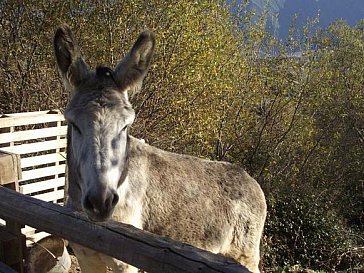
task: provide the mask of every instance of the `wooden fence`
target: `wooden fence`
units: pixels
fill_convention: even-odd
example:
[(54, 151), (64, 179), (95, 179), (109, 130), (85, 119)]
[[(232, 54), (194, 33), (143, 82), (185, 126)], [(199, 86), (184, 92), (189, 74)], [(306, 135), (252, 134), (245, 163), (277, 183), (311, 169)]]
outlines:
[[(22, 193), (47, 202), (62, 203), (64, 198), (66, 147), (66, 137), (67, 127), (63, 115), (57, 110), (52, 111), (46, 111), (22, 113), (10, 114), (0, 116), (0, 151), (3, 152), (13, 153), (20, 156), (20, 165), (19, 172), (21, 175), (12, 185), (13, 188)], [(33, 240), (37, 240), (46, 235), (41, 232), (37, 232), (33, 227), (25, 226), (22, 232)], [(17, 166), (9, 164), (13, 168)]]
[(5, 217), (10, 220), (22, 223), (26, 223), (39, 229), (45, 230), (50, 233), (93, 249), (121, 260), (151, 273), (155, 272), (178, 273), (194, 272), (205, 273), (249, 273), (244, 267), (225, 257), (218, 255), (160, 236), (138, 229), (132, 226), (111, 221), (106, 223), (97, 223), (91, 222), (81, 215), (76, 214), (70, 211), (66, 208), (49, 202), (45, 202), (28, 196), (25, 196), (7, 188), (0, 187), (0, 216)]

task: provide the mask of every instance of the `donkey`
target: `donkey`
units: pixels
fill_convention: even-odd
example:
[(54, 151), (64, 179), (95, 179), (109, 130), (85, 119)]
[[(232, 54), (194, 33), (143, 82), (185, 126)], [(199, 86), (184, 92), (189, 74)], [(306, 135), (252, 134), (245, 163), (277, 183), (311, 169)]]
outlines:
[[(92, 72), (83, 59), (70, 28), (64, 24), (55, 32), (54, 43), (55, 55), (60, 74), (66, 87), (70, 90), (71, 98), (65, 110), (65, 117), (68, 122), (68, 141), (67, 152), (68, 174), (68, 204), (74, 211), (85, 212), (91, 221), (106, 221), (110, 218), (148, 231), (175, 239), (215, 253), (223, 254), (236, 260), (253, 272), (259, 272), (258, 265), (260, 257), (259, 247), (266, 214), (266, 204), (264, 195), (258, 183), (241, 167), (224, 162), (216, 162), (160, 150), (128, 135), (128, 129), (134, 121), (135, 113), (129, 101), (129, 94), (139, 89), (150, 65), (155, 46), (155, 35), (149, 31), (142, 32), (129, 52), (114, 69), (100, 66)], [(105, 255), (74, 244), (73, 248), (84, 273), (97, 272), (106, 272), (106, 266), (111, 267), (114, 272), (137, 272), (137, 269)]]

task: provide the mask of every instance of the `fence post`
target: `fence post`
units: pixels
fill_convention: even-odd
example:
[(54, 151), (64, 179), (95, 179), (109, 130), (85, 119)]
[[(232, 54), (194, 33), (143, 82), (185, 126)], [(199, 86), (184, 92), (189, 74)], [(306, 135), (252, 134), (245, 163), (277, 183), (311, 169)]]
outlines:
[[(8, 219), (4, 219), (7, 224), (4, 226), (0, 225), (0, 261), (18, 272), (23, 273), (24, 269), (23, 260), (26, 248), (26, 240), (25, 236), (21, 232), (22, 225)], [(21, 175), (20, 156), (15, 154), (7, 153), (0, 151), (0, 185), (17, 191), (19, 190), (19, 185), (18, 181), (21, 179)]]
[(22, 175), (20, 160), (20, 156), (16, 154), (1, 151), (1, 147), (0, 150), (0, 185), (14, 190), (19, 191), (19, 185), (18, 181), (21, 179)]

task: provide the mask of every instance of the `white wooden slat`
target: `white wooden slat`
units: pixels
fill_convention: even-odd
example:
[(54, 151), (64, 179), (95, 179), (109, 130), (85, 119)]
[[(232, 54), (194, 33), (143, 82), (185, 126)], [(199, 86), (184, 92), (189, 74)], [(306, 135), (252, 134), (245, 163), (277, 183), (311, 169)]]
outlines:
[(46, 164), (58, 162), (67, 160), (66, 159), (66, 152), (62, 152), (58, 153), (55, 153), (42, 155), (29, 157), (25, 158), (21, 158), (21, 167), (24, 168)]
[(36, 229), (30, 226), (25, 225), (25, 227), (21, 229), (21, 230), (23, 234), (28, 236), (34, 234)]
[(28, 116), (32, 116), (42, 114), (53, 113), (58, 114), (61, 112), (58, 110), (45, 110), (41, 111), (25, 112), (22, 112), (6, 114), (1, 115), (1, 117), (17, 117)]
[(36, 192), (42, 191), (54, 188), (57, 188), (65, 185), (65, 177), (61, 177), (59, 178), (53, 179), (37, 182), (26, 184), (19, 187), (19, 191), (24, 194), (30, 194)]
[(0, 118), (0, 128), (3, 128), (17, 126), (27, 125), (43, 123), (54, 122), (63, 121), (65, 120), (63, 115), (62, 114), (58, 114), (38, 113), (35, 112), (28, 115), (17, 115), (19, 116), (13, 115), (7, 115)]
[(42, 151), (51, 150), (61, 148), (65, 148), (67, 143), (67, 139), (59, 139), (61, 140), (56, 140), (39, 142), (24, 144), (13, 146), (0, 148), (0, 150), (7, 152), (19, 154), (24, 154), (37, 152)]
[(20, 182), (33, 179), (50, 176), (54, 175), (59, 174), (65, 173), (65, 168), (66, 164), (61, 164), (59, 165), (41, 168), (25, 171), (22, 172), (22, 178), (20, 181)]
[(65, 136), (67, 133), (67, 126), (61, 126), (59, 127), (51, 127), (39, 129), (28, 130), (22, 131), (18, 131), (0, 134), (0, 144), (5, 143), (35, 139), (48, 137), (59, 136)]
[[(21, 229), (22, 233), (30, 237), (31, 239), (33, 236), (33, 235), (37, 234), (35, 233), (36, 229), (30, 226), (26, 225), (25, 226), (25, 227)], [(40, 232), (36, 232), (39, 233), (47, 233), (42, 231)]]
[(32, 196), (33, 197), (37, 199), (39, 199), (43, 201), (49, 202), (51, 201), (55, 201), (59, 199), (63, 199), (64, 197), (64, 191), (63, 189), (61, 190), (53, 191), (46, 193), (41, 194)]
[(49, 235), (49, 233), (42, 231), (35, 232), (37, 231), (35, 228), (25, 225), (25, 227), (21, 229), (22, 234), (26, 235), (26, 240), (27, 238), (26, 244), (28, 248), (30, 246), (34, 243), (32, 242), (36, 242), (45, 237)]
[[(56, 166), (47, 167), (23, 171), (23, 184), (26, 180), (55, 175), (56, 178), (27, 184), (19, 187), (20, 192), (27, 194), (33, 194), (37, 192), (49, 190), (49, 192), (35, 195), (34, 198), (40, 199), (44, 201), (50, 201), (63, 200), (64, 194), (64, 190), (52, 190), (65, 185), (65, 177), (58, 177), (56, 176), (65, 172), (66, 153), (58, 150), (66, 148), (66, 139), (60, 139), (67, 134), (67, 126), (60, 126), (65, 119), (63, 115), (58, 111), (41, 111), (39, 112), (16, 113), (12, 114), (0, 115), (0, 128), (10, 128), (8, 132), (0, 134), (0, 144), (7, 143), (16, 144), (23, 141), (32, 140), (56, 136), (58, 140), (46, 141), (41, 141), (0, 148), (2, 150), (23, 155), (30, 153), (44, 152), (50, 150), (56, 150), (56, 153), (39, 155), (27, 157), (21, 159), (21, 165), (23, 169), (29, 167), (55, 163)], [(21, 230), (26, 236), (30, 236), (37, 241), (49, 234), (43, 232), (39, 232), (35, 233), (35, 228), (27, 226)], [(18, 131), (13, 128), (17, 126), (30, 125), (25, 128), (31, 128), (33, 124), (50, 123), (56, 123), (50, 127), (45, 124), (44, 128)]]
[[(27, 239), (26, 243), (27, 247), (33, 246), (34, 242), (37, 242), (42, 239), (50, 235), (49, 233), (43, 231), (35, 233), (34, 230), (30, 235), (24, 234), (27, 235)], [(22, 230), (23, 234), (25, 233)]]

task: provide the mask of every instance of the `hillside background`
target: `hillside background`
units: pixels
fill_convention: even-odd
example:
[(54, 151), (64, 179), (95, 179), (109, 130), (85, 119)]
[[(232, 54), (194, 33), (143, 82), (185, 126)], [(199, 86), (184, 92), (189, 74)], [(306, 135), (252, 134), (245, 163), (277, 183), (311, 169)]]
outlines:
[(362, 0), (290, 0), (273, 0), (269, 1), (265, 0), (251, 0), (248, 6), (248, 10), (255, 10), (258, 16), (266, 12), (268, 13), (268, 22), (270, 32), (282, 40), (286, 40), (288, 37), (289, 29), (292, 24), (299, 29), (303, 27), (307, 22), (308, 18), (320, 17), (316, 27), (326, 28), (335, 21), (340, 20), (344, 20), (348, 25), (353, 26), (363, 19), (364, 15), (364, 4)]
[[(314, 19), (291, 28), (287, 34), (287, 39), (274, 35), (266, 25), (272, 24), (264, 13), (259, 16), (243, 3), (212, 0), (169, 2), (160, 0), (108, 1), (82, 1), (8, 0), (0, 2), (0, 110), (0, 114), (58, 108), (63, 110), (69, 97), (58, 76), (55, 66), (52, 42), (55, 28), (62, 23), (68, 23), (75, 32), (85, 58), (92, 67), (101, 64), (113, 67), (126, 52), (143, 29), (148, 28), (155, 31), (158, 43), (152, 67), (145, 81), (142, 91), (133, 97), (132, 102), (136, 110), (137, 117), (132, 129), (133, 135), (145, 139), (148, 143), (167, 150), (217, 160), (225, 160), (243, 165), (265, 190), (268, 206), (268, 216), (263, 239), (263, 272), (299, 272), (308, 269), (324, 272), (364, 272), (364, 114), (364, 21), (350, 22), (338, 21), (320, 26), (320, 20)], [(284, 22), (280, 22), (282, 32), (286, 32)], [(293, 1), (302, 6), (303, 1)], [(290, 7), (287, 2), (283, 10)]]

